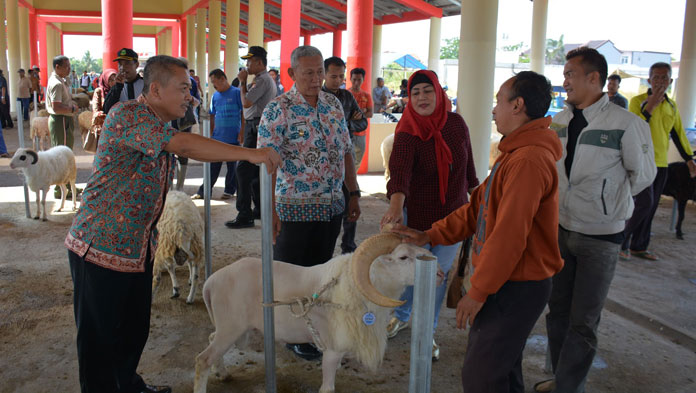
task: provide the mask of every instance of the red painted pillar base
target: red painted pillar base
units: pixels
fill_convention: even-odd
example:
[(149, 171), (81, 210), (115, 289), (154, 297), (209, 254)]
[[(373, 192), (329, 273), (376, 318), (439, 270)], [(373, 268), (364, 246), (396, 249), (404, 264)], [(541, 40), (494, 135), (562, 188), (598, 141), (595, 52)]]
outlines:
[(102, 20), (102, 33), (104, 46), (103, 59), (103, 68), (116, 68), (113, 60), (116, 56), (118, 50), (125, 47), (132, 48), (133, 44), (133, 0), (101, 0)]
[(281, 4), (281, 11), (282, 15), (281, 26), (281, 48), (280, 71), (281, 82), (287, 92), (294, 83), (288, 74), (288, 70), (291, 66), (291, 54), (293, 50), (299, 46), (300, 30), (300, 18), (301, 0), (284, 0)]
[[(349, 1), (347, 11), (348, 52), (347, 61), (347, 70), (359, 67), (365, 69), (366, 72), (365, 81), (361, 89), (369, 93), (371, 92), (371, 85), (373, 26), (373, 10), (374, 4), (373, 0), (363, 0), (359, 1)], [(370, 129), (368, 125), (366, 132), (365, 151), (358, 173), (362, 174), (367, 172), (369, 156), (369, 149)]]

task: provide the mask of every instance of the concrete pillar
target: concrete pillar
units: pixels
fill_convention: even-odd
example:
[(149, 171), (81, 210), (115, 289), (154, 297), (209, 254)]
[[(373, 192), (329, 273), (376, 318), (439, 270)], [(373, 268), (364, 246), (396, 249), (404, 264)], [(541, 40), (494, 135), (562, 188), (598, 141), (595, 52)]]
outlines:
[(548, 0), (533, 0), (533, 7), (532, 33), (531, 48), (531, 59), (530, 69), (538, 73), (543, 74), (544, 70), (546, 50), (546, 35), (548, 6)]
[(16, 99), (17, 95), (18, 69), (21, 68), (21, 58), (19, 38), (18, 7), (18, 0), (6, 0), (6, 9), (8, 56), (8, 62), (7, 79), (9, 88), (11, 111), (16, 111)]
[(440, 48), (441, 30), (441, 26), (442, 18), (432, 17), (430, 19), (429, 51), (428, 58), (428, 69), (435, 71), (440, 76), (439, 68)]
[(19, 32), (20, 54), (21, 62), (20, 67), (26, 70), (31, 66), (30, 61), (30, 45), (31, 43), (29, 39), (29, 22), (28, 9), (25, 7), (18, 7), (19, 25)]
[[(288, 70), (291, 66), (291, 54), (293, 50), (299, 46), (300, 28), (300, 12), (301, 0), (286, 0), (281, 3), (281, 12), (282, 16), (281, 25), (281, 46), (280, 69), (281, 83), (284, 87), (288, 92), (294, 83), (288, 74)], [(249, 43), (251, 44), (251, 35)]]
[(187, 38), (186, 42), (187, 48), (186, 56), (188, 60), (189, 68), (191, 69), (195, 68), (196, 60), (196, 14), (189, 14), (186, 18), (186, 32)]
[(332, 52), (333, 56), (339, 57), (340, 58), (341, 57), (342, 47), (342, 32), (341, 30), (337, 30), (333, 32), (333, 45)]
[[(196, 58), (195, 71), (197, 76), (199, 76), (200, 81), (203, 86), (201, 86), (202, 90), (205, 91), (205, 82), (207, 77), (206, 62), (207, 62), (206, 55), (206, 8), (198, 8), (196, 16)], [(207, 101), (203, 101), (203, 107), (207, 109)], [(205, 97), (200, 97), (204, 100), (205, 100)]]
[(163, 53), (167, 55), (172, 56), (172, 29), (167, 27), (162, 35), (163, 39)]
[[(37, 21), (37, 29), (39, 41), (39, 56), (40, 78), (40, 84), (45, 87), (47, 84), (47, 80), (52, 72), (52, 59), (48, 58), (47, 43), (47, 25), (43, 20), (39, 19)], [(4, 46), (4, 39), (2, 44)], [(3, 51), (3, 57), (4, 55), (4, 49)]]
[(373, 25), (372, 52), (372, 64), (371, 68), (366, 68), (366, 72), (372, 72), (366, 76), (365, 83), (363, 86), (363, 90), (371, 92), (372, 84), (380, 75), (381, 57), (382, 25)]
[(687, 0), (684, 22), (683, 40), (681, 52), (679, 72), (679, 77), (676, 82), (676, 101), (682, 117), (682, 121), (685, 127), (696, 127), (693, 120), (696, 116), (696, 23), (696, 0)]
[(481, 181), (487, 177), (489, 156), (490, 138), (492, 117), (491, 113), (493, 99), (498, 1), (462, 0), (461, 5), (461, 27), (459, 53), (458, 89), (457, 94), (458, 101), (457, 110), (468, 124), (477, 175)]
[[(263, 46), (264, 40), (264, 34), (263, 30), (264, 26), (264, 0), (249, 0), (248, 36), (248, 42), (249, 46)], [(293, 4), (297, 3), (297, 11), (299, 14), (300, 3), (299, 1), (292, 1)], [(281, 5), (282, 9), (286, 9), (287, 8)], [(283, 21), (285, 18), (285, 14), (283, 14)], [(299, 27), (299, 21), (298, 23), (298, 29)]]
[(55, 30), (48, 24), (46, 30), (46, 35), (47, 39), (46, 40), (47, 44), (46, 48), (47, 60), (48, 64), (47, 67), (46, 72), (48, 76), (53, 72), (53, 68), (52, 63), (53, 59), (57, 54), (55, 35)]
[(102, 20), (102, 33), (104, 50), (102, 57), (104, 67), (115, 64), (113, 60), (120, 49), (125, 47), (129, 48), (133, 48), (133, 0), (101, 0)]
[(239, 65), (239, 30), (240, 8), (240, 0), (227, 0), (226, 7), (227, 12), (225, 59), (225, 71), (229, 81), (234, 79), (238, 73)]
[[(2, 28), (0, 30), (0, 68), (3, 72), (7, 78), (8, 71), (7, 50), (6, 29)], [(5, 21), (5, 10), (4, 1), (0, 0), (0, 21)]]
[(311, 35), (307, 34), (305, 35), (303, 35), (303, 45), (307, 46), (311, 45)]
[(221, 46), (220, 40), (221, 34), (221, 4), (220, 0), (209, 0), (209, 41), (208, 45), (209, 49), (208, 60), (208, 67), (211, 71), (214, 69), (221, 68), (220, 56)]
[(29, 16), (29, 31), (30, 53), (30, 60), (31, 66), (38, 65), (39, 61), (38, 54), (38, 40), (37, 21), (37, 17), (35, 12), (30, 12), (28, 18)]
[[(374, 4), (373, 0), (364, 0), (360, 1), (349, 1), (347, 5), (347, 29), (348, 39), (347, 70), (359, 67), (366, 70), (365, 84), (363, 89), (367, 91), (371, 91), (372, 63), (373, 65), (372, 52), (369, 43), (373, 41), (373, 22)], [(365, 153), (363, 157), (369, 157), (369, 148), (370, 130), (369, 127), (366, 131)], [(366, 173), (368, 165), (368, 160), (364, 158), (358, 171), (360, 173)]]

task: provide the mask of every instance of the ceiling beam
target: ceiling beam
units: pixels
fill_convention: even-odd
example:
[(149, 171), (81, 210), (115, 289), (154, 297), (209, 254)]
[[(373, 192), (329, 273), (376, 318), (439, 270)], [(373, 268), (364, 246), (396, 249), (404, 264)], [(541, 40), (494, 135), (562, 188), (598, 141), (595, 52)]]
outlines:
[(335, 0), (316, 0), (319, 2), (329, 6), (344, 13), (347, 13), (347, 7), (346, 5)]
[(442, 16), (442, 9), (434, 6), (421, 0), (391, 0), (395, 2), (403, 5), (427, 16), (441, 18)]

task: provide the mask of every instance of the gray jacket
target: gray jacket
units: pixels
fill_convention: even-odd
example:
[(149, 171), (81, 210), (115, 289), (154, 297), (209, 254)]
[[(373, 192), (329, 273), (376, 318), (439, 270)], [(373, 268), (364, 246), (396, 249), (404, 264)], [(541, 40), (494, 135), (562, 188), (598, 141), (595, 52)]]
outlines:
[(630, 218), (634, 208), (633, 197), (652, 183), (656, 174), (653, 148), (650, 131), (647, 123), (635, 115), (609, 102), (608, 95), (604, 94), (598, 101), (583, 110), (583, 114), (589, 124), (580, 133), (574, 155), (569, 177), (567, 176), (564, 163), (567, 155), (567, 128), (573, 116), (573, 106), (567, 103), (567, 107), (554, 117), (551, 128), (557, 131), (564, 149), (562, 159), (557, 162), (557, 169), (559, 177), (559, 224), (568, 230), (590, 235), (601, 235), (618, 233), (624, 230), (626, 220)]

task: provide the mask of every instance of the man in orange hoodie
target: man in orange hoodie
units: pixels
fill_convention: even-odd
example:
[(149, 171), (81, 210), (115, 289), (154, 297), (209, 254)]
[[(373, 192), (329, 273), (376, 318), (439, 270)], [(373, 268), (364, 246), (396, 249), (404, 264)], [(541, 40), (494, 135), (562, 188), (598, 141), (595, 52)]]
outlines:
[(524, 392), (521, 364), (523, 350), (528, 336), (549, 299), (551, 288), (551, 277), (563, 267), (558, 245), (558, 176), (555, 162), (562, 157), (562, 148), (555, 132), (550, 129), (551, 117), (544, 117), (551, 101), (551, 85), (545, 77), (530, 71), (524, 71), (506, 81), (500, 88), (493, 113), (498, 130), (504, 136), (499, 145), (500, 155), (485, 182), (473, 191), (470, 202), (434, 224), (429, 230), (422, 232), (399, 225), (393, 231), (405, 236), (404, 241), (416, 244), (450, 245), (473, 235), (473, 266), (472, 287), (457, 305), (457, 327), (461, 329), (469, 324), (471, 328), (462, 373), (462, 384), (466, 393), (487, 392)]

